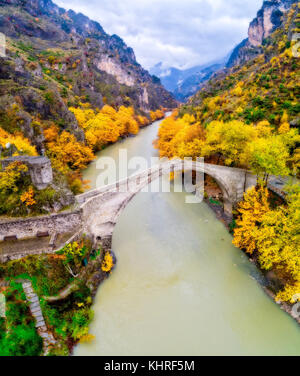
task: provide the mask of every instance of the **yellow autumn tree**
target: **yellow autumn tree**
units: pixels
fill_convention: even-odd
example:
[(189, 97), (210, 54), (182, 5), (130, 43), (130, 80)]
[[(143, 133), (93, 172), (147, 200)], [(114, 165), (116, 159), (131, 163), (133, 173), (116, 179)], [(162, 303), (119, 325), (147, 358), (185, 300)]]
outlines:
[(74, 135), (64, 130), (60, 135), (58, 128), (54, 125), (44, 131), (48, 153), (49, 157), (51, 158), (52, 164), (54, 168), (60, 171), (64, 174), (68, 174), (72, 170), (80, 170), (86, 168), (88, 164), (94, 159), (94, 155), (92, 151), (89, 147), (78, 141), (76, 139)]
[(105, 105), (101, 110), (100, 112), (103, 114), (108, 115), (111, 120), (115, 121), (117, 117), (117, 111), (112, 107), (108, 105)]
[(245, 124), (241, 121), (234, 120), (226, 123), (222, 121), (213, 121), (207, 126), (206, 133), (206, 144), (204, 151), (205, 156), (211, 156), (216, 154), (220, 155), (224, 159), (224, 163), (229, 166), (233, 165), (237, 166), (246, 164), (248, 157), (245, 153), (247, 144), (258, 136), (254, 126)]
[(294, 186), (290, 188), (290, 193), (288, 197), (288, 205), (279, 207), (274, 210), (268, 211), (262, 216), (260, 225), (256, 227), (252, 233), (255, 238), (256, 245), (259, 256), (259, 262), (263, 269), (270, 270), (272, 268), (285, 284), (284, 289), (278, 293), (277, 300), (295, 302), (295, 295), (300, 302), (300, 209), (300, 190), (299, 186)]
[(104, 258), (101, 267), (102, 271), (106, 272), (110, 272), (112, 269), (114, 265), (113, 258), (110, 252), (106, 252), (104, 256)]
[(175, 137), (187, 124), (181, 119), (176, 119), (174, 114), (166, 119), (161, 123), (158, 134), (158, 139), (155, 146), (159, 149), (160, 153), (160, 157), (164, 157), (171, 158), (177, 156), (177, 144), (173, 141)]
[(101, 112), (86, 123), (86, 131), (85, 133), (88, 144), (92, 149), (96, 150), (100, 150), (105, 145), (109, 143), (113, 143), (117, 141), (120, 135), (119, 130), (114, 121), (109, 116)]
[(85, 129), (86, 127), (87, 122), (95, 117), (95, 113), (94, 110), (87, 108), (83, 108), (77, 107), (79, 108), (70, 107), (69, 110), (74, 114), (79, 125), (82, 129)]
[(287, 165), (290, 155), (288, 147), (280, 136), (275, 135), (267, 138), (262, 138), (249, 142), (246, 149), (248, 162), (253, 172), (266, 182), (268, 179), (269, 175), (289, 175), (289, 170)]
[(117, 116), (116, 122), (119, 129), (120, 135), (124, 135), (131, 134), (136, 135), (139, 131), (139, 127), (138, 123), (135, 119), (135, 112), (133, 108), (134, 107), (129, 107), (121, 106), (118, 111)]
[(0, 127), (0, 144), (4, 149), (8, 143), (9, 144), (14, 145), (16, 150), (15, 155), (24, 154), (31, 156), (38, 156), (35, 146), (32, 146), (29, 140), (23, 136), (21, 132), (17, 133), (18, 134), (13, 135), (5, 131), (4, 129)]
[(138, 123), (140, 127), (143, 127), (149, 125), (149, 123), (150, 123), (148, 118), (144, 116), (138, 115), (137, 118)]
[(22, 174), (27, 172), (28, 171), (28, 167), (24, 164), (18, 161), (16, 161), (11, 163), (2, 171), (0, 171), (0, 195), (2, 195), (2, 197), (3, 201), (5, 196), (10, 194), (11, 193), (18, 192), (20, 183), (20, 179), (22, 179)]
[(156, 121), (157, 120), (162, 119), (164, 117), (164, 113), (163, 110), (159, 109), (155, 110), (157, 111), (150, 111), (150, 117), (152, 122)]
[(255, 250), (257, 246), (255, 231), (259, 223), (261, 223), (264, 215), (266, 213), (269, 211), (268, 195), (268, 189), (262, 186), (257, 187), (249, 189), (244, 195), (244, 200), (239, 204), (238, 209), (239, 216), (236, 222), (236, 227), (234, 231), (234, 237), (233, 244), (237, 247), (246, 251), (247, 253), (252, 254)]
[(20, 197), (20, 200), (28, 207), (32, 206), (37, 203), (36, 202), (34, 198), (34, 191), (32, 186), (30, 186), (28, 190), (29, 191), (24, 192)]

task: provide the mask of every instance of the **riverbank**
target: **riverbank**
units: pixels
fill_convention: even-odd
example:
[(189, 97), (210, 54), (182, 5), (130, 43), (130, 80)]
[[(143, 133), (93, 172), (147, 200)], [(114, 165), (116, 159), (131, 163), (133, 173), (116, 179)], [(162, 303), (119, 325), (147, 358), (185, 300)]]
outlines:
[[(281, 282), (272, 271), (267, 271), (261, 268), (257, 258), (251, 256), (240, 250), (242, 252), (246, 255), (251, 263), (253, 263), (260, 272), (263, 277), (256, 280), (269, 298), (270, 297), (274, 302), (277, 305), (285, 312), (290, 316), (300, 325), (300, 311), (295, 311), (294, 305), (290, 304), (286, 302), (280, 302), (276, 301), (276, 295), (279, 291), (278, 288), (281, 284)], [(214, 213), (217, 219), (223, 223), (229, 233), (232, 234), (234, 227), (235, 219), (230, 218), (224, 213), (221, 202), (217, 201), (218, 196), (220, 192), (214, 186), (210, 184), (205, 184), (205, 190), (206, 194), (205, 195), (204, 201)], [(277, 198), (282, 201), (281, 197)]]
[[(118, 266), (107, 281), (102, 284), (96, 296), (93, 308), (95, 315), (90, 327), (91, 333), (102, 335), (89, 344), (79, 344), (74, 350), (74, 355), (166, 355), (299, 355), (300, 342), (297, 324), (267, 297), (258, 283), (263, 276), (246, 255), (232, 245), (232, 238), (229, 232), (206, 204), (186, 205), (186, 193), (140, 193), (132, 199), (118, 220), (112, 240), (112, 248), (118, 260)], [(128, 159), (139, 156), (150, 162), (152, 157), (157, 157), (158, 151), (152, 147), (161, 123), (157, 122), (141, 130), (138, 136), (110, 146), (99, 153), (99, 157), (114, 159), (118, 170), (121, 149), (127, 149)], [(84, 172), (83, 178), (91, 181), (91, 188), (95, 188), (98, 175), (96, 160)], [(157, 341), (157, 332), (163, 340)]]

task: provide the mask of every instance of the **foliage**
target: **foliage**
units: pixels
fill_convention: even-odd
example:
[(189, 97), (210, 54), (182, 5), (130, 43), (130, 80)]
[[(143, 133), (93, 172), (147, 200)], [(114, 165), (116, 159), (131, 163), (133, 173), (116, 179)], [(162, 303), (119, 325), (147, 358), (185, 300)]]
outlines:
[(16, 161), (9, 164), (4, 170), (0, 171), (0, 214), (15, 216), (25, 216), (29, 214), (42, 214), (47, 213), (46, 207), (51, 208), (59, 194), (52, 188), (50, 187), (43, 190), (36, 190), (31, 184), (31, 180), (28, 174), (28, 167), (24, 164), (18, 161)]
[(226, 165), (233, 166), (231, 165), (240, 166), (244, 165), (248, 158), (245, 154), (247, 144), (254, 139), (257, 138), (257, 133), (253, 126), (247, 125), (240, 121), (231, 121), (227, 123), (216, 121), (212, 121), (207, 127), (207, 133), (205, 146), (203, 149), (204, 156), (211, 156), (217, 154), (222, 156)]
[(111, 272), (112, 269), (114, 265), (113, 258), (110, 252), (106, 252), (104, 256), (104, 257), (101, 268), (102, 270), (103, 271), (108, 273)]
[(75, 194), (82, 192), (83, 182), (81, 178), (81, 170), (87, 167), (88, 164), (94, 159), (94, 155), (92, 151), (89, 147), (78, 141), (76, 139), (74, 135), (64, 130), (60, 135), (58, 128), (53, 124), (50, 128), (45, 129), (44, 133), (46, 141), (47, 150), (47, 154), (51, 160), (52, 167), (58, 171), (66, 177), (70, 187)]
[(5, 292), (6, 302), (6, 316), (4, 324), (2, 328), (5, 332), (0, 333), (0, 356), (39, 356), (42, 350), (42, 339), (37, 333), (35, 326), (34, 320), (30, 313), (29, 309), (25, 300), (25, 296), (21, 285), (11, 281), (10, 285)]
[(87, 251), (88, 251), (86, 246), (83, 242), (79, 245), (78, 242), (74, 242), (68, 244), (59, 251), (57, 253), (58, 255), (62, 255), (64, 257), (63, 262), (72, 276), (75, 276), (76, 271), (78, 273), (82, 266), (82, 264), (84, 259), (87, 255)]
[[(277, 300), (281, 300), (288, 301), (292, 303), (298, 299), (300, 302), (300, 240), (299, 236), (300, 230), (300, 190), (299, 186), (290, 187), (290, 193), (288, 197), (288, 205), (279, 207), (273, 210), (268, 211), (264, 214), (260, 225), (256, 227), (253, 233), (256, 239), (257, 250), (259, 255), (259, 261), (262, 267), (267, 270), (275, 270), (279, 277), (284, 281), (285, 287), (277, 296)], [(298, 293), (297, 299), (295, 297)]]
[(286, 144), (285, 144), (280, 136), (273, 136), (266, 138), (261, 138), (257, 140), (251, 142), (248, 146), (248, 160), (250, 165), (253, 172), (266, 180), (268, 175), (288, 175), (290, 171), (287, 167), (287, 162), (290, 155), (289, 150)]
[[(139, 131), (140, 126), (144, 126), (150, 123), (146, 117), (136, 114), (133, 107), (120, 106), (118, 111), (106, 104), (101, 110), (93, 110), (87, 105), (80, 103), (80, 107), (70, 107), (69, 110), (74, 113), (79, 125), (84, 131), (88, 145), (95, 151), (101, 150), (105, 145), (116, 142), (121, 137), (129, 135), (136, 135)], [(154, 113), (153, 117), (161, 116), (161, 112), (158, 113)]]
[(239, 204), (238, 209), (239, 216), (236, 222), (236, 226), (234, 230), (234, 237), (233, 244), (238, 247), (246, 251), (247, 253), (251, 254), (257, 249), (257, 244), (256, 237), (254, 233), (257, 226), (261, 223), (263, 215), (269, 211), (268, 196), (268, 190), (262, 186), (258, 187), (249, 189), (244, 195), (244, 200)]
[[(78, 266), (78, 272), (82, 271), (84, 267), (82, 261), (84, 257), (88, 258), (91, 251), (91, 244), (87, 239), (83, 239), (78, 243), (73, 243), (69, 246), (65, 247), (57, 254), (31, 256), (18, 260), (11, 261), (0, 265), (0, 279), (6, 278), (11, 281), (11, 285), (16, 286), (18, 292), (13, 289), (7, 297), (9, 303), (11, 298), (19, 302), (22, 300), (23, 304), (14, 305), (12, 309), (7, 312), (7, 316), (9, 320), (21, 325), (26, 322), (28, 329), (25, 334), (23, 326), (9, 338), (10, 348), (19, 351), (18, 355), (38, 355), (32, 353), (36, 348), (30, 338), (30, 332), (33, 327), (34, 330), (34, 323), (29, 313), (27, 306), (24, 301), (25, 297), (21, 285), (14, 282), (14, 280), (22, 278), (31, 280), (33, 286), (35, 291), (40, 298), (41, 307), (44, 315), (47, 326), (54, 334), (54, 335), (60, 346), (52, 350), (51, 355), (68, 355), (69, 351), (67, 347), (80, 341), (90, 341), (94, 338), (88, 331), (89, 325), (93, 317), (93, 311), (91, 310), (92, 298), (90, 290), (80, 278), (76, 279), (79, 288), (66, 298), (62, 300), (52, 303), (48, 303), (43, 297), (50, 296), (55, 296), (63, 289), (70, 284), (74, 282), (74, 278), (66, 268), (66, 262), (72, 266), (76, 263)], [(0, 323), (0, 352), (7, 346), (7, 342), (2, 341), (4, 326)], [(38, 336), (38, 344), (42, 338)], [(99, 250), (95, 254), (100, 255)], [(20, 335), (24, 336), (21, 341)], [(15, 345), (19, 342), (19, 347)]]
[(28, 139), (24, 138), (21, 132), (18, 132), (13, 135), (5, 131), (4, 129), (0, 127), (0, 147), (5, 148), (7, 144), (10, 144), (14, 146), (14, 155), (20, 155), (24, 154), (32, 156), (36, 156), (37, 152), (35, 147), (31, 145), (30, 141)]
[(287, 200), (287, 205), (271, 209), (268, 200), (268, 193), (267, 189), (261, 186), (255, 189), (251, 189), (245, 194), (244, 201), (240, 203), (238, 209), (239, 217), (236, 222), (236, 227), (234, 231), (234, 238), (233, 243), (250, 254), (257, 253), (260, 266), (266, 270), (273, 270), (284, 286), (282, 290), (277, 293), (277, 301), (286, 301), (292, 303), (300, 299), (300, 247), (299, 239), (300, 227), (300, 190), (299, 185), (288, 187), (289, 193)]
[(29, 187), (28, 191), (24, 192), (20, 197), (20, 200), (27, 206), (31, 206), (37, 203), (36, 202), (34, 199), (34, 191), (32, 186), (30, 187)]
[(85, 168), (89, 162), (91, 162), (94, 158), (92, 151), (85, 145), (77, 141), (74, 135), (64, 130), (60, 135), (58, 129), (54, 125), (48, 129), (45, 130), (45, 136), (47, 143), (48, 153), (53, 163), (53, 167), (60, 171), (65, 173), (71, 170), (79, 170)]
[[(292, 44), (290, 40), (294, 24), (299, 16), (296, 5), (286, 17), (282, 27), (277, 29), (268, 39), (264, 48), (264, 53), (240, 66), (233, 67), (230, 71), (222, 71), (212, 79), (193, 97), (185, 104), (180, 107), (178, 114), (166, 120), (161, 124), (157, 145), (162, 156), (172, 157), (176, 156), (195, 157), (200, 156), (205, 157), (207, 162), (222, 164), (232, 166), (249, 168), (267, 180), (269, 174), (278, 174), (299, 173), (299, 126), (299, 89), (300, 85), (299, 66), (299, 59), (292, 54)], [(195, 135), (188, 142), (194, 146), (191, 150), (183, 141), (190, 129), (182, 123), (187, 115), (194, 119), (189, 124), (202, 129), (199, 136)], [(181, 154), (177, 144), (181, 144)]]
[(160, 156), (171, 158), (178, 157), (182, 158), (187, 157), (205, 157), (206, 161), (229, 166), (248, 168), (260, 176), (266, 178), (271, 174), (276, 175), (287, 175), (292, 170), (298, 169), (296, 165), (298, 160), (296, 146), (300, 139), (299, 133), (296, 129), (288, 130), (279, 134), (274, 134), (268, 121), (261, 121), (255, 126), (236, 120), (226, 122), (220, 121), (213, 121), (204, 127), (198, 122), (196, 122), (194, 117), (186, 114), (181, 118), (177, 118), (176, 112), (170, 117), (165, 119), (162, 123), (159, 130), (156, 146), (160, 151)]
[(157, 111), (150, 111), (150, 117), (152, 122), (156, 121), (157, 120), (162, 119), (164, 117), (164, 113), (163, 110), (159, 109), (155, 110)]
[(174, 112), (171, 116), (165, 119), (161, 124), (158, 135), (159, 137), (156, 143), (156, 147), (160, 150), (160, 156), (170, 158), (177, 157), (184, 158), (185, 156), (194, 157), (201, 156), (204, 144), (205, 132), (199, 123), (192, 124), (195, 118), (192, 118), (187, 115), (181, 119), (176, 118), (178, 112)]

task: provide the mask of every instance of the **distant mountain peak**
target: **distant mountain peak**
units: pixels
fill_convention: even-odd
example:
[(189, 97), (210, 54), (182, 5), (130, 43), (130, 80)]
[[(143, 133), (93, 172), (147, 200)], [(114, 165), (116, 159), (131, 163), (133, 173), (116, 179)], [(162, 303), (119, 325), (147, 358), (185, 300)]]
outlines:
[(227, 57), (220, 59), (201, 65), (196, 66), (186, 69), (180, 69), (173, 67), (164, 67), (162, 62), (157, 63), (154, 67), (150, 69), (151, 74), (153, 74), (160, 78), (162, 83), (166, 89), (173, 93), (176, 98), (181, 101), (185, 101), (189, 97), (196, 93), (200, 88), (202, 84), (206, 81), (217, 71), (225, 67), (225, 65), (228, 59), (228, 55)]

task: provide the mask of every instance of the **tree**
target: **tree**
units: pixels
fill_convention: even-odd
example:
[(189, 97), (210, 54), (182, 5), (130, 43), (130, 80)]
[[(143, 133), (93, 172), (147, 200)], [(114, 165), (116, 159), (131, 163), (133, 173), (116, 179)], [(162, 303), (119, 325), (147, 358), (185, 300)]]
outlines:
[(53, 167), (64, 174), (67, 174), (72, 171), (77, 171), (83, 169), (94, 159), (94, 155), (91, 149), (87, 146), (82, 143), (77, 141), (74, 135), (64, 130), (60, 135), (58, 128), (54, 125), (44, 131), (44, 133), (47, 145), (47, 152), (52, 161)]
[(254, 233), (258, 225), (260, 224), (265, 213), (269, 212), (268, 195), (268, 190), (262, 186), (257, 187), (249, 189), (244, 195), (244, 200), (239, 204), (238, 209), (239, 217), (236, 223), (237, 226), (234, 231), (234, 237), (233, 244), (237, 247), (244, 250), (251, 255), (255, 251), (257, 247), (257, 243), (255, 233)]
[(104, 256), (104, 258), (101, 267), (102, 271), (109, 273), (112, 269), (114, 265), (113, 258), (110, 252), (106, 252)]
[(25, 154), (31, 156), (36, 156), (38, 155), (35, 147), (31, 145), (30, 141), (21, 134), (23, 133), (20, 132), (13, 135), (7, 132), (2, 128), (0, 126), (0, 147), (5, 148), (7, 144), (10, 144), (15, 146), (16, 151), (16, 155), (23, 154)]
[(152, 122), (156, 121), (157, 120), (162, 119), (164, 116), (164, 112), (160, 109), (155, 110), (157, 111), (150, 111), (150, 117)]
[(86, 123), (86, 138), (89, 145), (91, 147), (95, 150), (100, 150), (105, 145), (109, 143), (113, 143), (117, 141), (120, 135), (119, 130), (114, 121), (107, 115), (100, 112), (100, 113)]
[[(288, 301), (293, 303), (298, 299), (300, 301), (300, 209), (300, 190), (299, 186), (294, 186), (289, 188), (288, 205), (279, 207), (273, 211), (268, 211), (263, 215), (260, 226), (254, 229), (253, 234), (256, 240), (256, 244), (259, 256), (259, 262), (262, 267), (267, 270), (273, 269), (277, 274), (285, 283), (285, 288), (277, 294), (277, 300)], [(295, 297), (299, 293), (296, 299)]]
[(177, 147), (176, 142), (173, 141), (176, 135), (185, 127), (186, 123), (181, 119), (176, 119), (174, 114), (164, 120), (161, 124), (158, 134), (158, 139), (155, 146), (159, 149), (160, 153), (160, 157), (164, 157), (171, 158), (177, 156)]
[(207, 127), (206, 140), (206, 144), (204, 151), (205, 156), (211, 156), (215, 154), (218, 154), (222, 156), (225, 164), (230, 166), (232, 165), (239, 166), (247, 163), (246, 147), (251, 140), (256, 139), (257, 135), (255, 128), (240, 121), (235, 120), (225, 123), (221, 121), (212, 121)]
[(116, 122), (119, 129), (120, 135), (126, 135), (131, 134), (136, 135), (139, 131), (139, 126), (136, 120), (135, 119), (135, 113), (133, 107), (130, 107), (126, 108), (125, 106), (121, 106), (117, 114), (117, 117)]
[(253, 172), (263, 179), (264, 182), (267, 183), (269, 175), (285, 175), (289, 174), (289, 170), (287, 164), (289, 157), (289, 151), (287, 146), (282, 140), (279, 136), (272, 136), (268, 138), (261, 138), (251, 142), (248, 146), (248, 160), (250, 165)]
[(34, 198), (34, 191), (32, 186), (30, 186), (28, 190), (29, 191), (24, 192), (20, 197), (20, 200), (28, 207), (32, 206), (37, 203), (36, 202)]
[(24, 164), (18, 161), (16, 161), (11, 163), (6, 167), (4, 171), (0, 171), (0, 196), (1, 194), (3, 201), (4, 199), (5, 201), (4, 196), (14, 193), (18, 192), (20, 188), (23, 179), (22, 178), (22, 174), (28, 171), (28, 167)]
[(91, 109), (87, 108), (83, 108), (77, 107), (79, 108), (70, 107), (69, 110), (74, 114), (79, 125), (82, 129), (84, 129), (88, 126), (86, 126), (87, 122), (95, 117), (95, 112)]

